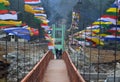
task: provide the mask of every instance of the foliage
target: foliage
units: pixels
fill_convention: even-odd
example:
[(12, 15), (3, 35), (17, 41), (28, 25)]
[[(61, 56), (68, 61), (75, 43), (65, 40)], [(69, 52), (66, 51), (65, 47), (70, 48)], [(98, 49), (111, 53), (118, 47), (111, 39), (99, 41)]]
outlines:
[(77, 5), (79, 4), (77, 4), (78, 0), (42, 0), (43, 4), (43, 7), (44, 5), (46, 12), (47, 10), (48, 18), (50, 21), (51, 22), (53, 23), (57, 21), (62, 18), (66, 19), (67, 21), (67, 25), (68, 27), (66, 28), (69, 28), (71, 23), (70, 21), (72, 20), (70, 15), (72, 15), (71, 13), (74, 7), (75, 8), (77, 9), (75, 10), (80, 10), (80, 14), (79, 29), (80, 30), (89, 25), (100, 17), (100, 15), (104, 14), (106, 9), (109, 8), (114, 1), (115, 0), (96, 0), (98, 1), (94, 0), (82, 0), (82, 4)]

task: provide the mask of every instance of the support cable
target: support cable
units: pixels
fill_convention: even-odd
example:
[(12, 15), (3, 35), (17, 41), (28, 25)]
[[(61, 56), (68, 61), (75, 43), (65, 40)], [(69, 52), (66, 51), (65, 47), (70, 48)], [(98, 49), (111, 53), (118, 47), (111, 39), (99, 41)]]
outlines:
[(33, 45), (32, 49), (33, 57), (32, 56), (33, 60), (33, 67), (34, 65), (34, 41), (33, 43), (32, 47)]
[(35, 60), (34, 64), (38, 63), (37, 62), (36, 55), (37, 57), (36, 52), (36, 42), (34, 42), (34, 60)]
[(77, 70), (78, 68), (78, 50), (76, 56), (77, 54)]
[(34, 47), (35, 52), (34, 50), (35, 56), (35, 65), (37, 63), (37, 59), (36, 48), (36, 41), (35, 44), (35, 49)]
[(37, 43), (35, 43), (36, 45), (35, 44), (35, 49), (36, 61), (36, 65), (38, 61), (37, 57), (38, 59), (37, 48)]
[[(40, 60), (40, 45), (37, 47), (39, 47), (39, 51), (38, 56), (39, 54), (38, 58), (39, 57), (38, 59)], [(40, 42), (40, 41), (39, 40), (39, 42)]]
[[(6, 64), (8, 63), (7, 57), (8, 53), (8, 49), (6, 48), (8, 48), (7, 43), (8, 45), (7, 39), (6, 37), (5, 42), (6, 42), (5, 45), (5, 50), (6, 56), (5, 54)], [(6, 74), (5, 81), (7, 82), (7, 76)], [(6, 36), (7, 38), (7, 34), (6, 32)]]
[[(82, 53), (84, 59), (83, 60), (83, 77), (85, 77), (85, 53), (86, 52)], [(86, 38), (86, 27), (85, 29), (85, 40)], [(84, 21), (83, 23), (83, 29), (84, 27)], [(85, 42), (86, 44), (86, 39)], [(85, 44), (85, 46), (86, 46), (86, 45)]]
[[(97, 56), (98, 58), (97, 58), (98, 62), (97, 62), (98, 64), (97, 64), (97, 73), (99, 73), (97, 74), (97, 82), (99, 82), (99, 80), (100, 78), (99, 78), (99, 75), (100, 75), (100, 67), (99, 66), (100, 66), (100, 56), (101, 55), (100, 52), (101, 50), (100, 50), (100, 32), (101, 32), (101, 20), (100, 20), (100, 32), (98, 33), (99, 35), (98, 37), (99, 37), (99, 45), (98, 45), (98, 56)], [(100, 17), (102, 15), (102, 1), (101, 0), (99, 2), (100, 3)], [(100, 19), (101, 19), (101, 18)]]
[(26, 55), (25, 51), (26, 53), (25, 41), (24, 39), (24, 50), (23, 48), (24, 52), (24, 77), (25, 75), (25, 53)]
[(29, 71), (31, 69), (30, 66), (31, 68), (30, 63), (31, 65), (30, 59), (31, 61), (30, 56), (31, 52), (30, 48), (31, 50), (30, 45), (30, 41), (29, 43), (29, 55), (28, 53), (29, 57)]
[[(115, 26), (116, 33), (115, 33), (115, 48), (114, 48), (114, 82), (116, 82), (116, 61), (117, 59), (116, 59), (116, 56), (117, 56), (117, 21), (118, 19), (116, 19), (116, 26)], [(118, 11), (118, 7), (116, 8), (116, 17), (118, 17), (118, 12), (117, 11)], [(120, 4), (118, 3), (118, 0), (116, 1), (116, 4)], [(118, 5), (118, 6), (120, 6)]]
[[(19, 53), (18, 54), (19, 46), (18, 37), (16, 37), (17, 39), (17, 82), (19, 82), (19, 77), (18, 64), (19, 64), (18, 61), (19, 61), (18, 57)], [(19, 0), (18, 0), (18, 4), (17, 2), (18, 8), (18, 12), (20, 8), (19, 9), (20, 3), (19, 5)], [(18, 19), (19, 19), (19, 18), (18, 17)]]
[[(89, 63), (90, 63), (89, 66), (89, 82), (91, 82), (91, 62), (92, 64), (91, 59), (91, 49), (92, 51), (91, 47), (93, 46), (90, 46), (90, 50)], [(91, 37), (90, 37), (92, 40), (92, 27), (91, 30)]]
[(37, 43), (35, 43), (35, 49), (36, 61), (36, 65), (38, 61), (37, 56), (38, 58), (37, 49)]
[[(18, 66), (19, 62), (18, 64), (19, 58), (18, 60), (19, 51), (18, 53), (19, 49), (19, 42), (17, 40), (17, 61), (16, 59), (17, 63), (17, 82), (19, 82), (19, 71)], [(17, 39), (18, 39), (18, 38), (17, 37)]]
[(33, 49), (34, 57), (34, 66), (36, 63), (36, 59), (35, 55), (36, 57), (35, 50), (35, 41), (34, 44), (34, 51)]

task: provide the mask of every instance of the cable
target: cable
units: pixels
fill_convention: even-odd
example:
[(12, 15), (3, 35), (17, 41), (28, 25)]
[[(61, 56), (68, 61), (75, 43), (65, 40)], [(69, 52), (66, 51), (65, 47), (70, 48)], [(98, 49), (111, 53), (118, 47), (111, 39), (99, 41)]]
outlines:
[[(97, 60), (98, 58), (97, 71), (98, 71), (97, 74), (98, 72), (97, 77), (97, 82), (99, 82), (100, 77), (99, 79), (100, 70), (100, 66), (99, 68), (100, 62), (100, 54), (101, 56), (100, 51), (101, 51), (100, 46), (100, 32), (98, 34), (99, 34), (98, 38), (99, 36), (99, 40), (98, 51), (98, 56)], [(99, 1), (100, 5), (100, 17), (102, 14), (102, 1), (101, 0)], [(101, 32), (101, 19), (100, 22), (100, 26), (99, 24), (100, 28), (100, 30)]]
[[(19, 46), (18, 37), (16, 37), (17, 39), (17, 82), (19, 82), (19, 76), (18, 65), (19, 63), (18, 62), (18, 58), (19, 52), (18, 54)], [(17, 3), (18, 7), (18, 11), (20, 9), (19, 6), (19, 0), (18, 1), (18, 5)], [(18, 20), (19, 20), (19, 19), (18, 18)]]
[(36, 43), (34, 41), (34, 62), (35, 60), (34, 64), (38, 63), (37, 62), (37, 60), (36, 55), (37, 57), (36, 52)]
[[(19, 76), (18, 65), (19, 64), (18, 61), (19, 59), (18, 58), (19, 52), (18, 54), (19, 48), (18, 50), (19, 46), (19, 42), (17, 41), (17, 82), (19, 82)], [(18, 38), (16, 39), (18, 40)]]
[(77, 54), (77, 70), (78, 68), (78, 50), (76, 56)]
[[(114, 55), (114, 82), (116, 82), (116, 61), (117, 49), (117, 20), (119, 19), (116, 19), (116, 24), (115, 31), (116, 29), (115, 38), (115, 42)], [(118, 11), (117, 13), (118, 9), (118, 6), (116, 9), (116, 17), (118, 17)], [(118, 0), (116, 1), (117, 3), (115, 4), (118, 4)]]
[[(6, 56), (5, 54), (6, 61), (6, 65), (8, 63), (7, 59), (8, 51), (7, 47), (8, 49), (7, 42), (8, 44), (7, 39), (6, 37), (5, 42), (6, 42), (5, 45), (6, 45), (5, 48)], [(5, 80), (7, 82), (7, 77), (6, 75)], [(7, 38), (7, 33), (6, 36)]]
[[(91, 74), (91, 47), (93, 46), (90, 46), (90, 52), (89, 63), (90, 61), (89, 70), (89, 82), (91, 81), (91, 76), (90, 78)], [(91, 29), (91, 40), (92, 38), (92, 27)]]
[(32, 46), (33, 46), (32, 48), (33, 56), (33, 66), (34, 66), (34, 41)]
[(24, 50), (23, 48), (24, 52), (24, 77), (25, 75), (25, 53), (26, 49), (25, 44), (25, 39), (24, 41)]
[(36, 41), (35, 43), (35, 65), (37, 62), (37, 58), (36, 47)]
[(31, 68), (30, 63), (30, 52), (31, 54), (30, 50), (31, 52), (30, 47), (30, 42), (28, 42), (29, 46), (29, 71), (31, 69), (30, 66)]
[[(84, 70), (83, 68), (83, 77), (85, 77), (85, 52), (82, 54), (84, 58), (83, 62), (84, 60), (83, 66)], [(86, 37), (86, 27), (85, 29), (85, 39)], [(83, 23), (83, 29), (84, 27), (84, 21)], [(86, 44), (86, 39), (85, 42)]]

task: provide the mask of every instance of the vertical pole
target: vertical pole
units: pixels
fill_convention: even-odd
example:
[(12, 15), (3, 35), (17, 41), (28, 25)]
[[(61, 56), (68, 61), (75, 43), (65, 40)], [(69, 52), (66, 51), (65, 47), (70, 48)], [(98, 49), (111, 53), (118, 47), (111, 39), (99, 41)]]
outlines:
[[(18, 67), (19, 63), (18, 64), (19, 58), (18, 60), (19, 56), (18, 58), (19, 54), (18, 52), (19, 48), (19, 44), (17, 40), (17, 82), (19, 82), (19, 71)], [(17, 37), (17, 39), (18, 39), (18, 38)]]
[[(5, 52), (6, 50), (6, 56), (5, 54), (6, 59), (6, 63), (7, 63), (7, 59), (8, 51), (7, 47), (8, 49), (7, 44), (7, 38), (6, 37), (6, 42), (5, 46), (6, 44), (5, 48), (6, 46), (5, 50), (6, 48)], [(5, 80), (7, 82), (7, 77), (6, 75)], [(6, 36), (7, 37), (7, 33)]]
[[(98, 72), (97, 77), (97, 82), (99, 82), (100, 77), (99, 79), (100, 71), (100, 66), (99, 68), (100, 64), (100, 31), (99, 34), (99, 39), (98, 52), (98, 63), (97, 67), (98, 71), (97, 69)], [(102, 10), (102, 1), (101, 0), (99, 1), (100, 5), (100, 17), (102, 13), (101, 14)], [(101, 27), (101, 19), (100, 21), (100, 29)]]
[(30, 49), (31, 46), (29, 41), (29, 71), (31, 68), (30, 69), (31, 65), (30, 67), (31, 61), (30, 63), (31, 59), (30, 59), (31, 47)]
[(65, 44), (64, 40), (65, 36), (64, 38), (65, 34), (65, 25), (62, 25), (62, 51), (64, 51)]
[(34, 42), (31, 43), (33, 43), (32, 46), (32, 55), (33, 67), (34, 65)]
[[(83, 60), (84, 64), (83, 62), (83, 68), (85, 67), (85, 52), (82, 54), (84, 58)], [(85, 76), (85, 69), (83, 69), (83, 76), (84, 78)], [(85, 29), (85, 39), (86, 37), (86, 27)], [(84, 26), (84, 21), (83, 23), (83, 28)]]
[(24, 72), (23, 76), (25, 76), (25, 50), (26, 52), (25, 45), (25, 39), (24, 41)]
[(78, 66), (78, 50), (76, 56), (77, 54), (77, 68), (79, 71)]
[[(55, 32), (56, 34), (55, 30), (56, 32), (55, 25), (52, 25), (52, 38), (56, 39), (55, 38)], [(53, 50), (52, 49), (54, 56), (55, 54), (55, 48)], [(55, 43), (54, 42), (54, 47), (55, 47)]]
[(72, 45), (73, 43), (73, 25), (71, 29), (72, 30), (71, 33), (72, 41)]
[[(117, 21), (118, 21), (118, 19), (116, 19), (116, 27), (115, 27), (116, 33), (115, 33), (115, 47), (114, 47), (114, 82), (116, 82), (116, 60), (117, 60), (116, 56), (117, 56)], [(118, 17), (118, 12), (117, 11), (118, 11), (118, 7), (116, 8), (116, 15)], [(116, 4), (120, 4), (118, 3), (118, 0), (116, 0), (117, 1)], [(119, 5), (118, 5), (119, 6)]]
[[(90, 52), (89, 63), (90, 61), (89, 70), (89, 82), (91, 81), (91, 62), (92, 64), (91, 59), (91, 52), (92, 48), (91, 50), (92, 46), (90, 46)], [(91, 40), (92, 38), (92, 27), (91, 29)]]

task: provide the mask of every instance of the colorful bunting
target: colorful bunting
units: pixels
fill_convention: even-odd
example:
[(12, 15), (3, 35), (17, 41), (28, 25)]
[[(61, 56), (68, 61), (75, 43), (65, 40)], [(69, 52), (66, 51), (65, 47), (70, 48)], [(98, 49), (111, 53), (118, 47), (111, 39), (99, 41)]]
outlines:
[(119, 38), (120, 34), (120, 21), (119, 17), (120, 13), (120, 0), (116, 0), (109, 9), (107, 9), (105, 14), (100, 17), (97, 21), (93, 22), (91, 26), (87, 27), (86, 28), (84, 31), (80, 31), (79, 34), (78, 33), (75, 37), (83, 38), (85, 37), (87, 41), (89, 41), (96, 45), (100, 45), (104, 46), (104, 43), (109, 40), (115, 40), (120, 41), (120, 36)]
[(0, 3), (2, 3), (6, 6), (9, 6), (10, 5), (9, 1), (5, 0), (0, 0)]
[(117, 8), (110, 8), (105, 12), (119, 12), (119, 9)]
[(41, 0), (24, 0), (25, 2), (25, 4), (32, 4), (30, 5), (36, 4), (40, 4), (41, 2)]
[(19, 27), (15, 28), (17, 27), (11, 27), (13, 28), (9, 28), (3, 29), (3, 30), (8, 33), (11, 33), (17, 36), (27, 40), (30, 40), (30, 34), (29, 30), (24, 28)]
[(94, 24), (92, 25), (100, 25), (109, 24), (109, 25), (113, 23), (111, 22), (107, 21), (109, 22), (105, 21), (107, 22), (103, 21), (97, 21), (92, 23)]
[(13, 20), (8, 21), (0, 20), (0, 24), (4, 24), (11, 25), (20, 26), (22, 23), (22, 21), (11, 21)]
[(120, 42), (120, 36), (109, 35), (104, 37), (104, 41), (115, 41), (115, 40)]
[(0, 20), (18, 20), (17, 14), (0, 14)]

